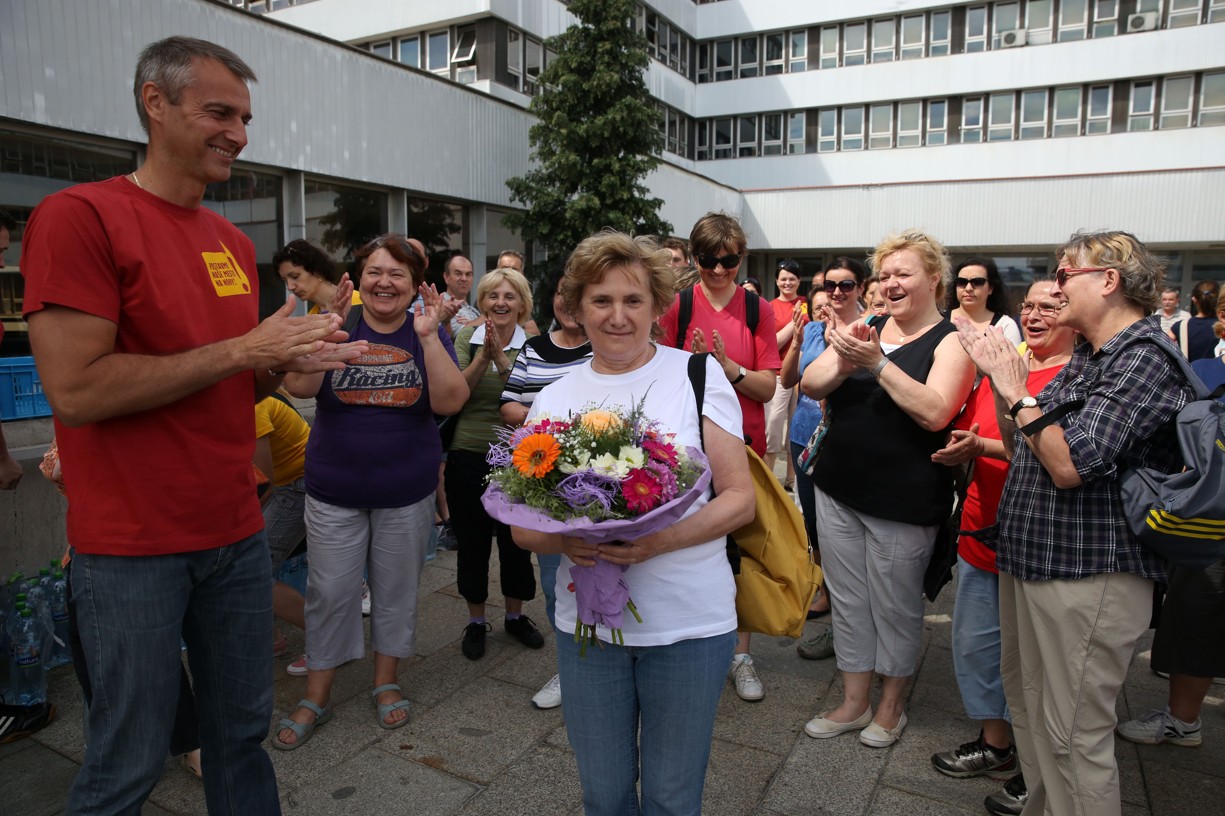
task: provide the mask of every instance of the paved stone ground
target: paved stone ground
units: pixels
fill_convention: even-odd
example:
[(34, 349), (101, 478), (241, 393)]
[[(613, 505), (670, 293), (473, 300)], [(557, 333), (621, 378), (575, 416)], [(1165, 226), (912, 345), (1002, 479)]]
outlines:
[[(541, 651), (525, 650), (495, 627), (485, 659), (471, 663), (460, 655), (459, 642), (467, 611), (455, 588), (455, 553), (440, 553), (424, 572), (417, 656), (403, 662), (399, 678), (413, 704), (410, 725), (392, 732), (377, 727), (367, 691), (371, 684), (372, 659), (355, 662), (339, 670), (334, 699), (336, 714), (305, 746), (294, 752), (271, 751), (286, 814), (427, 814), (431, 816), (503, 816), (581, 813), (580, 791), (560, 709), (537, 711), (529, 698), (556, 671), (552, 636)], [(767, 693), (763, 702), (743, 703), (728, 684), (721, 699), (703, 809), (713, 816), (817, 814), (933, 816), (983, 814), (982, 801), (998, 782), (948, 779), (930, 769), (929, 756), (972, 738), (977, 730), (962, 709), (953, 674), (949, 638), (952, 590), (948, 588), (928, 610), (922, 662), (909, 696), (909, 726), (899, 744), (881, 751), (862, 747), (852, 734), (825, 742), (806, 738), (801, 728), (812, 715), (836, 704), (841, 686), (833, 661), (801, 661), (791, 639), (755, 637), (752, 649)], [(1198, 749), (1118, 743), (1125, 816), (1220, 813), (1225, 784), (1225, 687), (1213, 686), (1204, 713), (1205, 745)], [(59, 815), (82, 754), (81, 703), (71, 670), (65, 667), (50, 674), (51, 695), (60, 712), (59, 720), (33, 738), (0, 748), (0, 811), (25, 816)], [(205, 814), (201, 784), (170, 761), (143, 814)], [(1164, 704), (1166, 683), (1148, 670), (1148, 635), (1140, 644), (1119, 704), (1121, 718)], [(305, 679), (286, 676), (284, 666), (302, 652), (302, 634), (292, 631), (290, 654), (276, 662), (276, 721), (290, 710), (303, 691)], [(545, 621), (542, 598), (526, 607), (536, 621)], [(813, 621), (810, 634), (826, 624)]]

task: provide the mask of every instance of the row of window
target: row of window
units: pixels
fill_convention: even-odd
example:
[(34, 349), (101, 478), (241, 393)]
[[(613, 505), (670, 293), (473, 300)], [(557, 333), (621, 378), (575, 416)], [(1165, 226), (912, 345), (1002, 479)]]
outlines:
[(630, 26), (646, 35), (649, 54), (663, 64), (700, 83), (720, 81), (991, 50), (1018, 46), (1082, 40), (1157, 29), (1225, 21), (1225, 0), (1169, 0), (1165, 9), (1161, 0), (1002, 0), (995, 2), (782, 31), (701, 42), (685, 35), (675, 24), (641, 4)]
[[(1099, 84), (1030, 89), (939, 99), (916, 100), (712, 118), (696, 122), (694, 159), (707, 160), (773, 155), (931, 146), (958, 143), (1054, 138), (1105, 133), (1225, 125), (1225, 72), (1209, 72)], [(671, 152), (685, 155), (683, 136)]]
[[(378, 40), (364, 45), (366, 49), (378, 56), (446, 76), (462, 84), (470, 84), (478, 79), (477, 51), (478, 39), (476, 25), (468, 25), (414, 33), (393, 39)], [(547, 61), (554, 55), (539, 39), (509, 26), (506, 30), (506, 50), (505, 73), (498, 79), (513, 89), (529, 96), (535, 95), (539, 90), (539, 77)]]

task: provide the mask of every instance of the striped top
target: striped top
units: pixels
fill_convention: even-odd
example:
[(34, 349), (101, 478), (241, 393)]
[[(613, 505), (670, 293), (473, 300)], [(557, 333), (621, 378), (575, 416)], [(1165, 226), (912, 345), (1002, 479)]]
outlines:
[(515, 361), (500, 399), (500, 403), (516, 402), (530, 407), (539, 391), (592, 357), (592, 350), (589, 341), (572, 348), (558, 346), (552, 339), (549, 332), (528, 339)]

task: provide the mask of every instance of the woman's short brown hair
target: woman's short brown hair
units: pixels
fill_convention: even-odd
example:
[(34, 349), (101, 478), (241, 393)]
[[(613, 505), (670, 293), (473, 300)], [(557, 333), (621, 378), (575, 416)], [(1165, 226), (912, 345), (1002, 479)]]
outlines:
[(647, 236), (632, 237), (609, 228), (580, 242), (568, 259), (560, 290), (566, 311), (576, 318), (580, 315), (579, 308), (585, 287), (589, 284), (601, 282), (610, 270), (641, 264), (647, 272), (647, 284), (651, 294), (653, 313), (657, 318), (666, 312), (675, 298), (670, 253)]
[(500, 267), (487, 273), (481, 277), (477, 287), (476, 300), (476, 307), (485, 315), (483, 303), (486, 296), (503, 282), (509, 283), (516, 292), (520, 302), (519, 313), (516, 317), (516, 323), (523, 326), (531, 316), (533, 305), (533, 298), (531, 292), (531, 286), (522, 273), (510, 267)]
[(398, 262), (406, 265), (411, 272), (414, 290), (421, 286), (424, 281), (426, 262), (423, 256), (410, 244), (405, 236), (393, 233), (388, 233), (371, 240), (354, 252), (354, 261), (358, 274), (356, 283), (360, 284), (360, 278), (369, 257), (379, 249), (384, 249)]
[(698, 255), (718, 255), (726, 244), (733, 246), (742, 257), (747, 249), (747, 237), (738, 220), (726, 212), (709, 212), (698, 220), (693, 226), (689, 241), (690, 253), (695, 262)]
[(1121, 231), (1080, 232), (1072, 235), (1068, 241), (1056, 249), (1056, 257), (1078, 266), (1112, 268), (1120, 273), (1123, 294), (1130, 301), (1142, 307), (1147, 315), (1153, 313), (1159, 306), (1164, 283), (1164, 264), (1155, 256), (1132, 234)]
[(878, 244), (869, 259), (874, 274), (879, 276), (884, 259), (897, 252), (909, 249), (914, 251), (919, 257), (926, 273), (938, 280), (935, 294), (936, 304), (943, 304), (951, 277), (951, 265), (947, 249), (935, 238), (917, 229), (909, 229), (897, 234), (889, 235)]

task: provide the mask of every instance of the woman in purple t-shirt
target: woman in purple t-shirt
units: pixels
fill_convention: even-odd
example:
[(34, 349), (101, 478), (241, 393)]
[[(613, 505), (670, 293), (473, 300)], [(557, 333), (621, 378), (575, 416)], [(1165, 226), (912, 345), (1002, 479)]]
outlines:
[[(328, 704), (337, 666), (364, 656), (360, 598), (363, 569), (368, 570), (371, 595), (371, 647), (375, 653), (373, 698), (380, 727), (391, 729), (407, 724), (409, 704), (395, 678), (399, 661), (414, 651), (418, 580), (432, 523), (441, 445), (433, 414), (456, 414), (468, 396), (468, 388), (458, 368), (448, 334), (438, 326), (455, 313), (432, 288), (422, 287), (425, 260), (402, 236), (383, 235), (356, 252), (363, 309), (349, 339), (369, 341), (369, 351), (342, 370), (313, 375), (288, 375), (285, 386), (297, 397), (317, 397), (316, 419), (306, 451), (306, 520), (311, 557), (306, 606), (307, 689), (291, 716), (283, 720), (272, 744), (283, 751), (298, 748), (331, 714)], [(409, 304), (419, 291), (425, 305), (409, 319)]]

